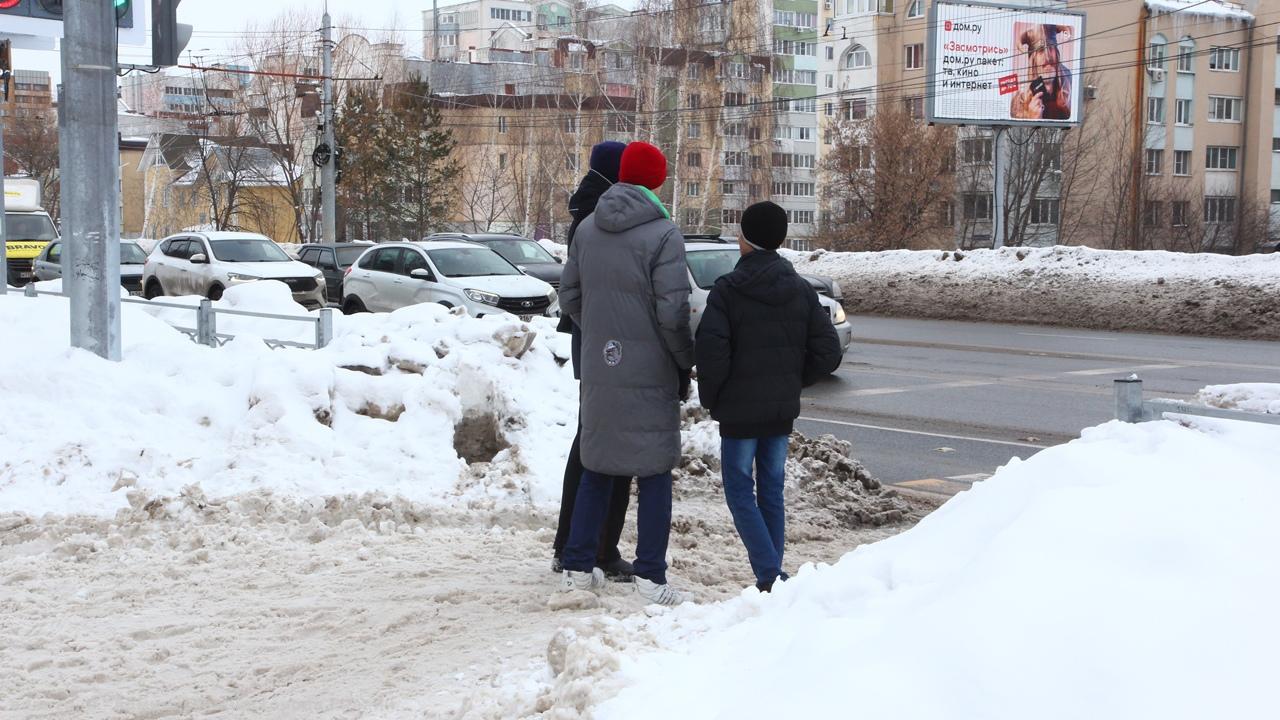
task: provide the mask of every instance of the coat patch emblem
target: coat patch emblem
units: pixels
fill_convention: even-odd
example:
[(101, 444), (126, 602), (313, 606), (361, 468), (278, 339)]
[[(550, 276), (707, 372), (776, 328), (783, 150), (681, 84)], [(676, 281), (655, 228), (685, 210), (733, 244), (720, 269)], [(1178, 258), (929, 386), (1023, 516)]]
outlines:
[(620, 341), (614, 340), (610, 340), (605, 343), (603, 352), (606, 365), (610, 367), (616, 367), (622, 362), (622, 345)]

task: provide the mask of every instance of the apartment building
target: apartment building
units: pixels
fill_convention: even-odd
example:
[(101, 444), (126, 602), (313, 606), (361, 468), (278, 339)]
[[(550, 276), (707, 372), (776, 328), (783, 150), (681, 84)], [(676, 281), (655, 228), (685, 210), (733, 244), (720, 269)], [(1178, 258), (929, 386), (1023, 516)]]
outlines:
[(774, 0), (772, 16), (772, 95), (778, 106), (777, 121), (773, 129), (774, 148), (771, 157), (774, 178), (769, 189), (769, 196), (787, 211), (790, 235), (804, 248), (814, 234), (817, 213), (819, 72), (818, 0)]
[(518, 0), (474, 0), (470, 2), (448, 5), (423, 11), (423, 57), (429, 60), (452, 62), (475, 62), (502, 61), (505, 54), (532, 51), (538, 21), (535, 16), (541, 14), (549, 24), (553, 16), (558, 26), (562, 13), (558, 3), (537, 4)]
[[(248, 86), (248, 76), (233, 73), (196, 71), (172, 68), (155, 74), (135, 73), (126, 76), (121, 85), (121, 98), (133, 112), (154, 117), (187, 120), (194, 120), (218, 112), (228, 112), (233, 109), (238, 93)], [(236, 70), (248, 70), (246, 65), (215, 65)]]
[(8, 99), (0, 105), (0, 116), (7, 127), (12, 118), (20, 122), (27, 118), (50, 117), (54, 102), (50, 75), (45, 71), (14, 69), (10, 81), (10, 90)]
[[(1075, 83), (1083, 98), (1083, 124), (1064, 132), (1013, 130), (998, 144), (990, 127), (965, 127), (958, 129), (954, 193), (944, 212), (955, 224), (955, 242), (962, 246), (1071, 243), (1109, 247), (1244, 250), (1268, 234), (1255, 220), (1265, 216), (1273, 198), (1280, 209), (1280, 143), (1274, 108), (1264, 100), (1277, 95), (1277, 67), (1275, 32), (1256, 28), (1253, 14), (1239, 6), (1210, 0), (1125, 0), (1103, 3), (1015, 2), (1006, 5), (1073, 10), (1086, 14), (1083, 70)], [(822, 89), (834, 90), (834, 97), (822, 100), (823, 135), (820, 156), (837, 140), (828, 129), (838, 118), (863, 119), (884, 102), (902, 102), (914, 116), (924, 117), (930, 0), (821, 0), (819, 70)], [(1027, 193), (994, 197), (993, 165), (998, 155), (1006, 172), (1035, 175)], [(1005, 231), (994, 238), (995, 214), (1005, 212)], [(1260, 8), (1275, 4), (1273, 0), (1261, 0)]]

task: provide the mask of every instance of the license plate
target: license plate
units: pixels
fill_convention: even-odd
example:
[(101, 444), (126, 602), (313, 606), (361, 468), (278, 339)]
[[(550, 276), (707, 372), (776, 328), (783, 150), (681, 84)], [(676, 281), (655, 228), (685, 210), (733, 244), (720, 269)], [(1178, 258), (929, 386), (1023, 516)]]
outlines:
[(17, 276), (22, 279), (29, 279), (34, 277), (34, 273), (29, 271), (20, 271)]
[(521, 321), (526, 322), (531, 321), (534, 315), (523, 314), (518, 316)]

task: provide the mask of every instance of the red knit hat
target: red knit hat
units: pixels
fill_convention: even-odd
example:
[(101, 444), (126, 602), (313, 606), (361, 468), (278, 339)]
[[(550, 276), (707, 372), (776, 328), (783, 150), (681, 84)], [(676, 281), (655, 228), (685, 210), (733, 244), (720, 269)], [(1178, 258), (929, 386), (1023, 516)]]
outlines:
[(628, 144), (622, 154), (618, 178), (620, 182), (644, 186), (655, 191), (664, 184), (667, 176), (667, 160), (661, 151), (652, 144), (636, 141)]

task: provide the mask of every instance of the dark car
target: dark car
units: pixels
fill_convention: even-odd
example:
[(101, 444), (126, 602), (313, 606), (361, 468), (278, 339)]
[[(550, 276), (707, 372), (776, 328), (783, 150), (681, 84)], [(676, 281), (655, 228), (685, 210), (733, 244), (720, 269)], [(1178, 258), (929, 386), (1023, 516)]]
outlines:
[[(804, 279), (813, 287), (816, 292), (837, 302), (842, 303), (843, 299), (842, 291), (838, 283), (831, 277), (800, 273), (800, 277)], [(702, 243), (737, 244), (737, 239), (716, 234), (688, 233), (684, 235), (686, 243)]]
[(304, 245), (298, 252), (299, 261), (320, 270), (325, 275), (327, 300), (333, 303), (341, 303), (343, 296), (343, 279), (346, 271), (371, 245), (367, 243), (316, 243)]
[(427, 241), (442, 240), (471, 242), (487, 246), (526, 274), (550, 284), (555, 289), (559, 289), (563, 267), (560, 259), (551, 254), (537, 242), (521, 236), (509, 234), (488, 234), (439, 233), (428, 236)]

